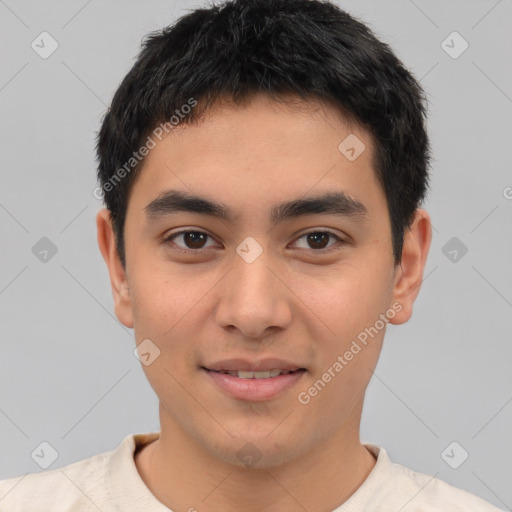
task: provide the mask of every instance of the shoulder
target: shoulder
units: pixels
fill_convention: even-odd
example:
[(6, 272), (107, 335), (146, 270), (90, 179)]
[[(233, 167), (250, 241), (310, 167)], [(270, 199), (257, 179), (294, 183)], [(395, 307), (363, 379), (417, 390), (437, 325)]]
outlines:
[(55, 512), (65, 512), (76, 510), (87, 512), (100, 509), (105, 512), (110, 509), (101, 507), (107, 503), (104, 484), (109, 456), (112, 452), (104, 452), (59, 468), (44, 471), (37, 473), (29, 473), (0, 481), (0, 512), (39, 512), (51, 510)]
[(388, 474), (387, 494), (394, 505), (404, 512), (432, 512), (440, 510), (447, 512), (472, 512), (476, 510), (480, 512), (503, 512), (502, 510), (479, 497), (469, 492), (451, 485), (435, 476), (415, 471), (402, 465), (390, 462), (384, 449), (382, 453), (388, 461), (387, 468)]

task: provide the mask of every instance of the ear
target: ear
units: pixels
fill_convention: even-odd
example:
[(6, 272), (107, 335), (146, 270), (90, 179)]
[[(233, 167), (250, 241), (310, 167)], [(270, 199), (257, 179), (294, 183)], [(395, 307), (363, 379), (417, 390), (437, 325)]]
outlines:
[(102, 208), (98, 213), (96, 218), (97, 230), (97, 237), (99, 248), (108, 268), (114, 302), (114, 307), (115, 313), (119, 321), (127, 327), (133, 328), (133, 317), (129, 289), (125, 271), (121, 263), (115, 244), (115, 238), (109, 209)]
[(423, 278), (423, 273), (432, 238), (432, 227), (430, 218), (427, 212), (421, 209), (417, 209), (412, 223), (409, 229), (405, 232), (401, 263), (396, 266), (395, 278), (392, 303), (398, 302), (403, 308), (388, 322), (395, 324), (402, 324), (407, 322), (412, 315), (413, 308), (413, 304), (420, 290)]

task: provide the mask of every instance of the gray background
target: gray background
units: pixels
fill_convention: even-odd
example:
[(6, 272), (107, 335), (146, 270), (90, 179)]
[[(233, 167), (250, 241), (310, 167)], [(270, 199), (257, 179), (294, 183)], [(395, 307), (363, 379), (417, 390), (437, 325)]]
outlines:
[[(95, 214), (102, 205), (93, 195), (95, 180), (94, 138), (102, 115), (121, 79), (131, 67), (142, 37), (150, 30), (159, 29), (202, 2), (68, 0), (56, 1), (0, 0), (0, 96), (1, 118), (0, 225), (2, 248), (0, 255), (0, 478), (42, 471), (30, 454), (45, 440), (59, 452), (52, 469), (115, 447), (129, 433), (158, 430), (157, 401), (132, 351), (135, 345), (132, 332), (115, 319), (107, 270), (96, 244)], [(512, 279), (512, 211), (511, 134), (512, 1), (483, 1), (338, 1), (339, 5), (371, 25), (422, 82), (430, 98), (430, 131), (434, 155), (431, 192), (425, 204), (435, 227), (423, 285), (410, 323), (389, 327), (382, 355), (367, 393), (361, 439), (386, 446), (393, 461), (429, 473), (511, 511), (512, 503), (512, 379), (511, 375)], [(30, 46), (42, 31), (48, 31), (60, 46), (49, 58), (43, 60)], [(455, 30), (469, 43), (469, 48), (455, 60), (446, 53), (440, 43)], [(42, 237), (50, 238), (58, 252), (41, 262), (31, 250)], [(455, 470), (440, 455), (453, 440), (459, 443), (449, 459), (457, 462), (465, 448), (470, 457)], [(460, 41), (448, 44), (460, 50)], [(457, 249), (457, 261), (448, 253)], [(468, 251), (461, 257), (462, 243)]]

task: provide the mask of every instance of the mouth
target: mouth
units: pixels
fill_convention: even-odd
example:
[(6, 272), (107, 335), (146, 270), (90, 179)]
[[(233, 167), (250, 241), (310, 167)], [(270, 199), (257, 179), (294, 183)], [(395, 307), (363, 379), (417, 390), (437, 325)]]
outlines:
[(294, 374), (300, 372), (304, 372), (307, 370), (304, 368), (299, 368), (295, 370), (273, 369), (266, 371), (257, 371), (235, 370), (212, 370), (206, 367), (202, 367), (204, 370), (217, 373), (226, 374), (243, 379), (266, 379), (280, 377), (278, 376), (283, 375)]
[(231, 398), (242, 401), (268, 401), (280, 395), (284, 395), (285, 391), (289, 390), (298, 384), (307, 371), (305, 368), (298, 368), (294, 370), (288, 370), (277, 368), (264, 371), (234, 370), (213, 370), (206, 367), (201, 367), (201, 371), (209, 378), (208, 382), (213, 384), (216, 389)]

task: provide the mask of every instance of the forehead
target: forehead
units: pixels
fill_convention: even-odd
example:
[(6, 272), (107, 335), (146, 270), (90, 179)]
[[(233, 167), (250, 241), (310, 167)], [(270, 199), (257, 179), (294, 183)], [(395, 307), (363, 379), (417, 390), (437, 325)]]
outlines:
[(256, 94), (248, 102), (240, 105), (228, 100), (219, 100), (193, 124), (183, 124), (176, 127), (151, 149), (134, 184), (130, 201), (141, 215), (148, 211), (146, 207), (169, 189), (180, 190), (190, 196), (215, 199), (226, 205), (234, 216), (257, 215), (264, 210), (275, 219), (276, 205), (299, 197), (317, 196), (330, 190), (344, 193), (355, 202), (365, 205), (370, 215), (386, 209), (385, 197), (375, 175), (373, 161), (374, 148), (372, 137), (361, 127), (347, 119), (333, 104), (316, 100), (305, 101), (295, 97), (285, 97), (286, 103), (277, 102), (263, 94)]

